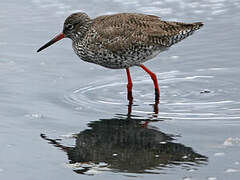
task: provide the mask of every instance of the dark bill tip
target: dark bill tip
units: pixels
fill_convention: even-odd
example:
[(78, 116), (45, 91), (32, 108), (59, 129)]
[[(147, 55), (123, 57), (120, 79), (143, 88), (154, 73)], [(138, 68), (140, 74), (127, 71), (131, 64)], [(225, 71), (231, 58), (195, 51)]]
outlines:
[(37, 52), (39, 52), (53, 44), (58, 41), (66, 37), (65, 36), (63, 33), (60, 33), (60, 34), (56, 36), (51, 40), (47, 43), (37, 50)]

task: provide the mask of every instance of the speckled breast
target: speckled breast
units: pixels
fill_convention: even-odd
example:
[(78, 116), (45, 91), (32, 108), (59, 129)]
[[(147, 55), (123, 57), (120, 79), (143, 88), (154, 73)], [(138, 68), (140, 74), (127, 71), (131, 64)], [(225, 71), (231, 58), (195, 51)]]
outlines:
[(73, 48), (76, 54), (83, 60), (88, 62), (97, 64), (108, 68), (117, 69), (127, 68), (133, 66), (138, 66), (148, 60), (153, 58), (159, 54), (161, 52), (167, 50), (167, 48), (165, 47), (161, 47), (157, 46), (155, 47), (151, 46), (143, 48), (136, 48), (134, 49), (115, 52), (113, 52), (105, 48), (104, 48), (100, 45), (95, 45), (93, 50), (92, 45), (90, 46), (89, 47), (87, 43), (73, 42)]

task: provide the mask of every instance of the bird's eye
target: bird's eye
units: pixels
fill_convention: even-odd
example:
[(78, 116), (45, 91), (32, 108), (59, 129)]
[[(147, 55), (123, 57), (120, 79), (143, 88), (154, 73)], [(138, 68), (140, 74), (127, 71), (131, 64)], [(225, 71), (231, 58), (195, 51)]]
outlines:
[(74, 26), (71, 24), (67, 24), (66, 27), (68, 30), (72, 30)]

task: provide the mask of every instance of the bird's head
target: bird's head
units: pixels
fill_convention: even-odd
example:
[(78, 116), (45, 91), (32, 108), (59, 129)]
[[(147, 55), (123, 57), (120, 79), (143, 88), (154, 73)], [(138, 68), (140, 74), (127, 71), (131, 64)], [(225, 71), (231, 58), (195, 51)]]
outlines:
[(39, 52), (44, 49), (58, 41), (64, 38), (69, 38), (73, 40), (82, 39), (86, 33), (88, 29), (90, 22), (91, 24), (91, 20), (90, 18), (87, 14), (82, 12), (80, 12), (72, 14), (65, 20), (63, 28), (63, 32), (54, 37), (54, 38), (37, 50), (37, 52)]

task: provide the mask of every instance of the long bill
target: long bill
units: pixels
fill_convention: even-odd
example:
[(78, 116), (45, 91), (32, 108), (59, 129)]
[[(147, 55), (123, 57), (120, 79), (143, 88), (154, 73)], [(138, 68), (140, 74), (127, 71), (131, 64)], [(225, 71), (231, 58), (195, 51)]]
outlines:
[(47, 43), (37, 50), (37, 52), (39, 52), (44, 49), (50, 46), (56, 42), (66, 37), (65, 36), (63, 33), (60, 33), (60, 34), (56, 36), (51, 40)]

